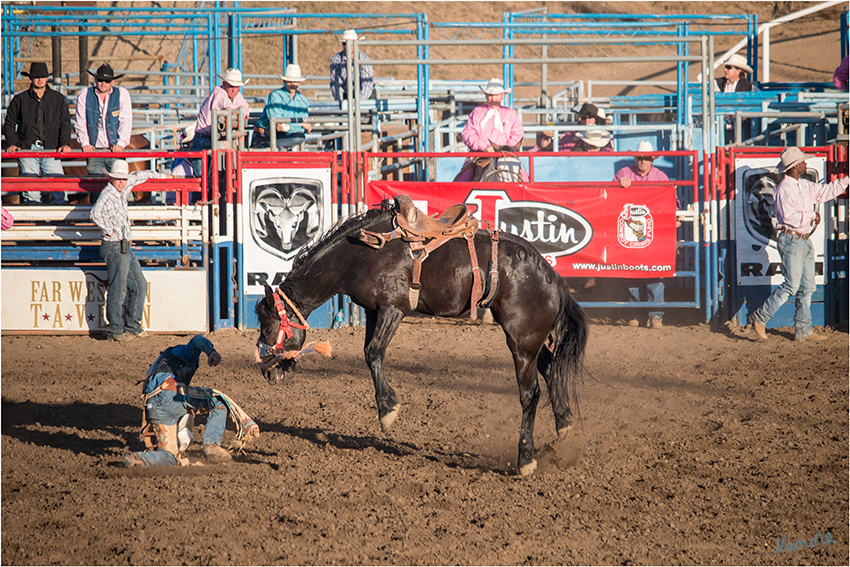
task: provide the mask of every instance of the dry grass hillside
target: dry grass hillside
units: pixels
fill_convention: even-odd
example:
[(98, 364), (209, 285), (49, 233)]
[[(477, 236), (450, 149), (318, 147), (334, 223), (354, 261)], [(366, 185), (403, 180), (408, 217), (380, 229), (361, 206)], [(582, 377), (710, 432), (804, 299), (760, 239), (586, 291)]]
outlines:
[[(626, 13), (665, 14), (757, 14), (760, 24), (818, 3), (811, 2), (456, 2), (247, 2), (242, 5), (295, 8), (299, 14), (396, 14), (425, 13), (429, 22), (501, 22), (504, 12), (545, 8), (549, 14), (593, 13), (605, 14)], [(771, 39), (771, 80), (781, 82), (828, 81), (839, 62), (839, 20), (845, 5), (839, 5), (773, 29)], [(183, 38), (135, 38), (106, 36), (89, 42), (91, 67), (109, 60), (117, 68), (158, 69), (161, 59), (174, 62)], [(547, 78), (551, 81), (583, 79), (606, 80), (674, 80), (673, 66), (650, 63), (608, 64), (549, 64)], [(244, 68), (245, 73), (278, 74), (283, 69), (282, 38), (273, 36), (249, 36), (243, 40)], [(304, 73), (318, 76), (327, 75), (328, 60), (339, 48), (339, 42), (329, 32), (298, 36), (298, 59)], [(501, 75), (496, 65), (436, 65), (431, 68), (432, 79), (449, 79), (454, 78), (483, 79)], [(372, 22), (358, 18), (323, 19), (325, 26), (338, 30), (356, 26), (368, 39), (388, 39), (375, 33)], [(415, 67), (398, 65), (375, 68), (378, 75), (411, 80), (415, 78)], [(67, 39), (63, 43), (63, 66), (66, 72), (78, 68), (76, 41)], [(518, 82), (535, 82), (540, 80), (540, 65), (517, 66), (516, 77)], [(413, 54), (398, 49), (372, 48), (372, 57), (396, 58)], [(594, 95), (635, 94), (633, 87), (594, 88)], [(50, 62), (50, 45), (42, 41), (31, 54)], [(736, 41), (730, 38), (717, 38), (714, 51), (721, 53)], [(479, 55), (498, 58), (500, 50), (493, 48), (480, 48)], [(635, 54), (628, 49), (605, 48), (609, 55)], [(474, 36), (461, 34), (456, 37), (493, 38), (491, 33), (473, 31)], [(461, 50), (454, 50), (447, 58), (473, 58)], [(187, 6), (186, 2), (155, 2), (157, 6)], [(599, 50), (585, 47), (577, 51), (584, 55), (597, 55)], [(645, 51), (644, 55), (669, 55), (669, 52)], [(105, 8), (126, 3), (96, 2)], [(530, 56), (532, 52), (518, 48), (517, 55)], [(141, 79), (128, 76), (124, 84), (137, 82)], [(400, 24), (405, 20), (399, 16), (393, 23)], [(308, 26), (313, 30), (319, 27), (317, 22)], [(550, 50), (550, 57), (559, 55), (555, 50)], [(440, 38), (433, 32), (432, 39)], [(539, 93), (522, 93), (534, 96)]]

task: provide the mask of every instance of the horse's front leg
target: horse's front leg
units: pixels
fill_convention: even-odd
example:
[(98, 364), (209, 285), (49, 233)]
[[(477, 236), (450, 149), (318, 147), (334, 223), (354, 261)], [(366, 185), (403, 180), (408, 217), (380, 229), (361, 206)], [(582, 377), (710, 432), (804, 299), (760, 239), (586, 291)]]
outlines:
[(393, 306), (384, 306), (375, 311), (366, 309), (366, 337), (364, 347), (365, 360), (372, 374), (379, 417), (383, 431), (388, 431), (398, 415), (399, 405), (395, 392), (383, 376), (382, 365), (386, 350), (404, 316), (402, 312)]
[(515, 352), (514, 356), (522, 410), (517, 466), (521, 475), (526, 476), (531, 474), (537, 469), (537, 462), (535, 458), (534, 435), (534, 426), (540, 393), (540, 389), (537, 379), (536, 356)]

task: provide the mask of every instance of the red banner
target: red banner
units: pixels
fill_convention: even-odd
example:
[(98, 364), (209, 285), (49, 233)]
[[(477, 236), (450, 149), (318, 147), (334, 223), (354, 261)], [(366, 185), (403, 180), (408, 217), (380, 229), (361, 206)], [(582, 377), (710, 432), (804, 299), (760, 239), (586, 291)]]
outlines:
[(420, 209), (433, 216), (458, 203), (465, 203), (475, 217), (503, 231), (521, 236), (533, 244), (560, 275), (567, 277), (606, 277), (649, 278), (674, 276), (675, 269), (676, 233), (676, 197), (674, 184), (625, 188), (617, 187), (568, 188), (546, 183), (505, 184), (374, 181), (367, 184), (366, 199), (369, 205), (378, 205), (381, 200), (400, 194), (407, 194)]

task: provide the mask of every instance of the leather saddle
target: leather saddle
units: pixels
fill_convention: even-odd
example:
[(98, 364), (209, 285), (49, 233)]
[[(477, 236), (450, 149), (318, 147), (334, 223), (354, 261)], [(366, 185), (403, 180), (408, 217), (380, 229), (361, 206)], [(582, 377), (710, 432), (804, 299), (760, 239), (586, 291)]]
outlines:
[(466, 204), (459, 204), (452, 206), (436, 217), (429, 216), (416, 208), (409, 196), (405, 195), (398, 195), (395, 199), (398, 212), (395, 219), (398, 226), (408, 233), (425, 238), (437, 238), (448, 235), (460, 230), (471, 228), (471, 224)]

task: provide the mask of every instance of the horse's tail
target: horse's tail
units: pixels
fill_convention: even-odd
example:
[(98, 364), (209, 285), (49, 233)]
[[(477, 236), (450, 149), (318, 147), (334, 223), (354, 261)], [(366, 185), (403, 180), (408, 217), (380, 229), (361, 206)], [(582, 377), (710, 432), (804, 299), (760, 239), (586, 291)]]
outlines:
[(574, 409), (576, 417), (580, 416), (578, 402), (577, 384), (582, 374), (584, 356), (589, 334), (586, 313), (570, 293), (565, 279), (561, 278), (559, 282), (560, 298), (560, 310), (552, 330), (554, 343), (553, 358), (550, 368), (550, 400), (554, 407), (565, 406)]

